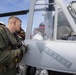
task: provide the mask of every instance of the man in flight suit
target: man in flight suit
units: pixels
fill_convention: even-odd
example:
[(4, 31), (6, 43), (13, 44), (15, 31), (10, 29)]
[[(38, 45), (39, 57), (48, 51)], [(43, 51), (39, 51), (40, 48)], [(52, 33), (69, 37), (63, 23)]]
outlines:
[(16, 75), (16, 66), (17, 62), (19, 62), (21, 57), (23, 56), (23, 52), (24, 54), (25, 52), (27, 49), (27, 48), (24, 44), (23, 46), (19, 38), (20, 37), (18, 37), (16, 32), (20, 31), (21, 27), (21, 22), (22, 22), (18, 17), (12, 16), (8, 19), (8, 23), (7, 27), (1, 24), (0, 27), (0, 75)]

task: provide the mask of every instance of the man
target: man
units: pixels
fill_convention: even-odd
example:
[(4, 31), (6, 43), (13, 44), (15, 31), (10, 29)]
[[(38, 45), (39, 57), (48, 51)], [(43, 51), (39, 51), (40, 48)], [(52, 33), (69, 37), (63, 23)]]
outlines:
[(17, 33), (22, 41), (26, 40), (25, 39), (25, 35), (26, 37), (25, 32), (21, 27), (21, 30), (18, 32)]
[(39, 28), (35, 28), (34, 33), (36, 33), (33, 37), (32, 39), (35, 40), (43, 40), (42, 34), (39, 30)]
[(16, 32), (20, 31), (21, 27), (21, 23), (22, 21), (18, 18), (14, 16), (12, 16), (8, 19), (8, 23), (7, 27), (6, 27), (2, 25), (0, 25), (0, 75), (16, 75), (16, 65), (20, 60), (20, 59), (25, 51), (26, 51), (26, 46), (22, 45), (22, 44), (19, 38), (18, 37)]
[[(16, 75), (25, 75), (26, 73), (26, 66), (23, 62), (22, 60), (18, 65), (19, 67), (18, 74)], [(21, 28), (22, 29), (18, 32), (16, 33), (18, 34), (20, 39), (21, 39), (22, 43), (23, 44), (24, 44), (25, 36), (26, 36), (25, 31)]]

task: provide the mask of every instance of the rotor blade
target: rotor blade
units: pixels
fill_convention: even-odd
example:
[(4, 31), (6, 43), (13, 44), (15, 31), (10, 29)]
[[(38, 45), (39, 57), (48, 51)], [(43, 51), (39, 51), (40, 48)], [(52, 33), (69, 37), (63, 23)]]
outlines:
[(11, 16), (16, 15), (21, 15), (26, 14), (30, 11), (28, 10), (24, 10), (20, 11), (17, 11), (13, 12), (1, 13), (0, 16), (1, 17)]

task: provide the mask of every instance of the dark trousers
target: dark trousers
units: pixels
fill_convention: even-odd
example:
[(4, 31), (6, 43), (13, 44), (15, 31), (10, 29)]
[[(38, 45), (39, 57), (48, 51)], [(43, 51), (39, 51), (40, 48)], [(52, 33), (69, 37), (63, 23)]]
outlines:
[[(28, 66), (26, 71), (26, 75), (35, 75), (36, 71), (36, 67), (30, 66)], [(74, 74), (62, 73), (64, 72), (59, 72), (48, 70), (46, 71), (48, 71), (48, 75), (72, 75)]]
[(26, 75), (35, 75), (36, 69), (36, 67), (31, 66), (27, 66)]

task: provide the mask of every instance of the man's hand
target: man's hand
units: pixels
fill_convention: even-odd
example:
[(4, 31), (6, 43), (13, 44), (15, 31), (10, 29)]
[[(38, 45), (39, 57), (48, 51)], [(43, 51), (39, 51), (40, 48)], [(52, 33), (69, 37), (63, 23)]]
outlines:
[(25, 47), (25, 53), (26, 53), (28, 49), (28, 45), (24, 45)]
[(21, 52), (20, 53), (20, 49), (15, 49), (17, 50), (11, 50), (11, 55), (14, 57), (19, 56)]
[(20, 47), (21, 53), (23, 52), (24, 53), (26, 53), (26, 52), (28, 49), (28, 45), (23, 45)]

